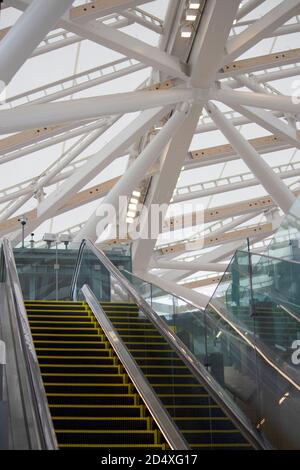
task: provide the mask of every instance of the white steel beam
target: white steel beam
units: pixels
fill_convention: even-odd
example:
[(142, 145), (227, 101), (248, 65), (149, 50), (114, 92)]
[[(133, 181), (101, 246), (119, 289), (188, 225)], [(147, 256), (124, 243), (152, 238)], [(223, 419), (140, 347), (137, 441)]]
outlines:
[(199, 29), (196, 36), (190, 57), (189, 63), (192, 69), (191, 76), (191, 85), (198, 88), (208, 88), (221, 65), (224, 54), (224, 45), (228, 38), (232, 24), (238, 10), (240, 0), (226, 0), (226, 8), (224, 8), (224, 3), (217, 0), (208, 0), (201, 18)]
[(237, 130), (234, 126), (225, 119), (223, 115), (216, 106), (211, 103), (207, 105), (207, 109), (212, 118), (221, 131), (245, 162), (249, 168), (258, 179), (262, 185), (277, 203), (284, 213), (288, 212), (295, 199), (293, 194), (282, 181), (279, 176), (272, 171), (272, 170), (256, 151), (248, 142)]
[[(117, 212), (119, 208), (119, 196), (130, 196), (143, 178), (153, 163), (158, 159), (160, 154), (168, 145), (173, 135), (175, 135), (182, 125), (189, 110), (189, 105), (183, 104), (180, 110), (176, 111), (162, 129), (151, 141), (145, 148), (134, 162), (102, 202), (103, 205), (108, 205), (113, 206)], [(97, 208), (84, 227), (76, 237), (75, 242), (84, 238), (88, 238), (95, 242), (101, 235), (97, 231), (97, 225), (102, 218)]]
[(0, 67), (0, 79), (7, 85), (44, 37), (51, 28), (56, 24), (59, 19), (72, 4), (73, 0), (45, 0), (34, 0), (11, 29), (0, 42), (0, 54), (1, 58)]
[(160, 269), (171, 269), (187, 271), (192, 271), (196, 272), (200, 271), (209, 272), (218, 272), (222, 273), (226, 270), (227, 266), (226, 264), (212, 263), (202, 263), (197, 261), (193, 262), (175, 261), (164, 261), (159, 259), (151, 263), (150, 270), (155, 268)]
[(146, 111), (141, 114), (114, 138), (90, 159), (87, 162), (84, 166), (79, 168), (64, 184), (60, 189), (46, 198), (38, 207), (38, 215), (48, 218), (52, 216), (61, 205), (63, 200), (66, 203), (69, 198), (98, 174), (119, 155), (127, 150), (136, 138), (140, 137), (166, 114), (167, 110), (160, 108)]
[[(219, 79), (241, 74), (252, 73), (273, 68), (277, 68), (288, 65), (292, 65), (295, 69), (297, 74), (297, 68), (293, 65), (295, 64), (300, 62), (300, 48), (296, 49), (286, 50), (270, 54), (248, 58), (232, 62), (224, 66), (220, 71), (218, 75)], [(276, 77), (278, 73), (280, 78), (285, 69), (273, 72), (274, 77)], [(261, 74), (261, 78), (266, 82), (268, 78), (266, 74)], [(270, 74), (270, 80), (274, 80), (278, 78), (272, 78), (272, 75), (268, 71), (268, 75)], [(289, 68), (287, 72), (291, 72)], [(259, 79), (260, 76), (256, 77)]]
[(248, 0), (247, 2), (240, 7), (236, 16), (236, 21), (238, 22), (263, 3), (266, 0)]
[(69, 20), (67, 17), (60, 21), (60, 26), (67, 30), (71, 31), (101, 45), (114, 50), (128, 57), (133, 58), (156, 69), (166, 73), (168, 76), (181, 78), (188, 81), (188, 69), (185, 64), (181, 63), (179, 59), (161, 50), (127, 34), (118, 30), (114, 30), (105, 24), (94, 25), (90, 23), (84, 24)]
[(227, 51), (227, 55), (224, 60), (223, 66), (224, 65), (232, 61), (241, 55), (263, 39), (264, 39), (269, 32), (275, 30), (295, 15), (300, 14), (300, 4), (299, 0), (284, 0), (278, 5), (237, 36), (229, 40), (226, 46)]
[(10, 97), (6, 98), (5, 104), (9, 104), (10, 108), (18, 106), (32, 103), (36, 104), (45, 103), (63, 98), (93, 87), (144, 69), (146, 66), (126, 58), (124, 58), (83, 71), (64, 78), (30, 90)]
[(212, 90), (210, 94), (210, 99), (221, 101), (229, 106), (240, 105), (250, 106), (277, 111), (280, 111), (284, 113), (300, 113), (300, 103), (291, 96), (271, 95), (252, 92), (248, 92), (232, 90), (224, 90), (220, 89), (218, 90)]
[(201, 293), (195, 292), (183, 286), (169, 281), (165, 279), (155, 275), (149, 273), (144, 271), (140, 271), (136, 273), (143, 279), (147, 282), (160, 286), (164, 290), (171, 293), (184, 299), (188, 302), (192, 302), (199, 306), (199, 308), (205, 308), (210, 300), (210, 297), (205, 295)]
[(0, 134), (9, 133), (21, 130), (34, 128), (40, 126), (56, 124), (81, 120), (87, 120), (107, 115), (116, 115), (139, 111), (160, 106), (165, 106), (178, 103), (189, 100), (193, 97), (193, 90), (181, 88), (174, 89), (153, 91), (140, 91), (125, 93), (118, 93), (110, 95), (89, 98), (85, 98), (69, 101), (23, 106), (15, 109), (0, 111)]
[(121, 12), (130, 8), (133, 8), (137, 6), (148, 2), (145, 0), (94, 0), (94, 1), (87, 3), (74, 7), (70, 11), (70, 19), (76, 21), (81, 21), (88, 22), (94, 19), (112, 14), (112, 13)]

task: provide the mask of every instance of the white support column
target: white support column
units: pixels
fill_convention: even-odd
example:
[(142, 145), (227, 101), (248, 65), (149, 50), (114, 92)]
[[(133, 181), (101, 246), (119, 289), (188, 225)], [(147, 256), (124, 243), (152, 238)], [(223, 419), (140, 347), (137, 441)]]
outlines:
[(294, 98), (291, 96), (286, 96), (248, 92), (232, 90), (215, 89), (210, 91), (210, 99), (220, 101), (230, 106), (237, 105), (243, 105), (283, 112), (284, 113), (293, 113), (297, 114), (300, 113), (300, 107), (299, 100)]
[(49, 31), (72, 4), (74, 0), (34, 0), (15, 24), (0, 42), (0, 79), (6, 84), (8, 84), (20, 68)]
[(207, 110), (209, 114), (224, 135), (249, 168), (257, 178), (265, 189), (273, 198), (284, 212), (287, 213), (295, 200), (295, 196), (293, 194), (282, 181), (278, 175), (274, 173), (264, 160), (238, 131), (223, 115), (216, 106), (211, 103), (207, 104)]
[[(118, 212), (119, 204), (119, 196), (130, 196), (132, 192), (145, 175), (153, 163), (158, 159), (160, 154), (168, 144), (173, 135), (177, 132), (185, 119), (189, 108), (188, 104), (183, 104), (180, 110), (175, 112), (174, 114), (163, 128), (153, 139), (143, 151), (110, 192), (103, 201), (102, 204), (113, 206)], [(99, 238), (101, 234), (97, 234), (97, 226), (102, 217), (98, 215), (98, 208), (90, 218), (84, 227), (76, 237), (75, 241), (79, 241), (84, 238), (88, 238), (95, 242)]]
[(199, 88), (207, 88), (211, 85), (212, 81), (220, 67), (225, 54), (224, 45), (227, 40), (241, 0), (226, 0), (226, 7), (224, 1), (216, 0), (209, 0), (206, 4), (192, 50), (189, 62), (192, 68), (191, 81), (192, 86)]
[(227, 55), (224, 60), (223, 65), (231, 62), (262, 40), (271, 32), (275, 30), (295, 15), (300, 14), (300, 4), (299, 0), (283, 0), (279, 5), (274, 8), (248, 28), (237, 36), (229, 40), (226, 46), (227, 51)]
[(180, 88), (178, 89), (173, 88), (168, 90), (148, 91), (139, 91), (124, 93), (119, 93), (97, 97), (77, 99), (76, 100), (25, 106), (11, 110), (0, 111), (0, 133), (11, 133), (20, 130), (36, 128), (53, 124), (86, 120), (92, 119), (107, 115), (116, 115), (145, 110), (146, 109), (176, 104), (193, 98), (193, 90)]

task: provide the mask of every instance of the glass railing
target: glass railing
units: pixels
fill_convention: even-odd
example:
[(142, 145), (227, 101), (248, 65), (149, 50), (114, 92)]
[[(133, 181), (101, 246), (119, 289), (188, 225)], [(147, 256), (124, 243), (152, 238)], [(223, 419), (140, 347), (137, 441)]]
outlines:
[[(300, 422), (298, 411), (300, 410), (300, 366), (292, 363), (295, 342), (300, 336), (300, 326), (297, 305), (297, 291), (292, 284), (296, 279), (299, 265), (281, 264), (281, 260), (274, 259), (244, 252), (237, 252), (231, 262), (205, 311), (199, 309), (194, 305), (163, 290), (127, 272), (126, 276), (152, 308), (163, 318), (207, 369), (217, 382), (232, 398), (259, 431), (263, 439), (278, 449), (297, 449), (300, 445), (300, 439), (297, 432)], [(286, 284), (280, 282), (280, 277), (289, 276)]]
[[(137, 319), (133, 321), (129, 313), (118, 319), (118, 332), (153, 388), (166, 390), (159, 397), (190, 445), (194, 434), (189, 435), (185, 432), (186, 420), (183, 418), (191, 413), (199, 413), (205, 404), (209, 413), (204, 414), (209, 423), (206, 430), (210, 434), (210, 442), (213, 443), (216, 435), (215, 431), (216, 415), (212, 414), (217, 408), (228, 413), (235, 423), (239, 423), (246, 435), (259, 447), (269, 447), (267, 440), (261, 441), (259, 435), (226, 391), (220, 387), (222, 381), (216, 382), (207, 369), (208, 349), (206, 344), (208, 329), (203, 311), (185, 301), (169, 293), (134, 276), (127, 271), (112, 270), (104, 254), (95, 248), (90, 242), (86, 241), (80, 251), (72, 283), (71, 299), (83, 299), (82, 286), (89, 284), (93, 293), (100, 302), (117, 302), (134, 304), (138, 306)], [(101, 272), (106, 281), (99, 283), (94, 273)], [(180, 382), (185, 396), (178, 394)], [(211, 335), (215, 335), (215, 329), (211, 326)], [(200, 379), (199, 390), (195, 387)], [(212, 323), (216, 324), (215, 318)], [(216, 359), (216, 369), (218, 364)]]
[[(71, 243), (73, 244), (64, 248), (63, 244), (49, 244), (49, 247), (38, 247), (30, 243), (25, 245), (25, 248), (15, 248), (14, 253), (19, 277), (22, 288), (23, 295), (26, 300), (68, 300), (72, 278), (80, 244)], [(86, 258), (85, 263), (87, 274), (90, 278), (93, 286), (98, 286), (97, 296), (101, 296), (105, 291), (105, 285), (108, 281), (103, 272), (95, 267), (91, 257), (90, 261)], [(130, 252), (127, 246), (115, 246), (108, 249), (107, 253), (114, 264), (130, 269), (131, 265), (131, 259)]]

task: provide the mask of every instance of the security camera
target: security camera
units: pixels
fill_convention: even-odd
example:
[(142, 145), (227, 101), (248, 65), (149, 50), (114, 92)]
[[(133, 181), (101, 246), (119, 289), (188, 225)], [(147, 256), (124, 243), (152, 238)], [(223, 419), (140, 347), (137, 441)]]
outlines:
[(23, 216), (19, 218), (18, 221), (19, 223), (20, 221), (21, 225), (25, 226), (27, 224), (28, 220), (25, 216)]

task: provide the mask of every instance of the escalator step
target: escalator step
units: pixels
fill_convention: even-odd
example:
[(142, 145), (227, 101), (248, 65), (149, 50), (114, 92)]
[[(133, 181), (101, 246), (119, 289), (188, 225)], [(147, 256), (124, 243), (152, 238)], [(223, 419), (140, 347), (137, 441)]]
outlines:
[(77, 444), (107, 444), (108, 448), (112, 444), (157, 444), (157, 431), (140, 431), (132, 430), (128, 431), (124, 430), (123, 432), (106, 430), (102, 431), (88, 430), (73, 431), (63, 430), (57, 430), (56, 435), (57, 433), (58, 444), (70, 443)]
[(62, 340), (65, 342), (69, 342), (73, 344), (84, 343), (87, 341), (92, 341), (94, 342), (99, 341), (99, 344), (104, 344), (105, 337), (101, 334), (97, 334), (97, 330), (93, 330), (96, 332), (93, 334), (70, 334), (52, 333), (54, 334), (48, 333), (32, 333), (34, 344), (38, 343), (41, 341), (46, 341), (47, 343), (52, 341), (61, 342)]
[(226, 417), (211, 417), (207, 416), (202, 418), (196, 417), (198, 418), (175, 418), (174, 420), (181, 430), (197, 430), (206, 429), (219, 430), (217, 429), (224, 430), (234, 430), (236, 429), (230, 419)]
[(69, 373), (61, 374), (54, 374), (48, 373), (42, 375), (44, 383), (58, 383), (62, 384), (69, 383), (76, 384), (85, 382), (86, 383), (96, 383), (94, 382), (105, 384), (103, 385), (110, 384), (118, 384), (122, 385), (124, 383), (125, 377), (124, 375), (113, 375), (95, 374), (89, 373), (91, 374), (67, 374)]
[(190, 444), (204, 444), (209, 445), (210, 443), (215, 444), (228, 444), (226, 443), (235, 444), (245, 444), (247, 443), (245, 439), (242, 435), (239, 430), (216, 430), (212, 431), (208, 430), (204, 431), (192, 431), (184, 432), (184, 435)]
[(31, 306), (27, 306), (27, 312), (31, 313), (36, 312), (42, 313), (43, 312), (47, 314), (51, 315), (51, 313), (55, 313), (58, 312), (66, 314), (69, 313), (71, 314), (76, 312), (80, 312), (84, 313), (88, 311), (87, 310), (84, 306), (55, 306), (45, 307), (38, 305), (29, 305)]
[(93, 394), (93, 393), (97, 394), (99, 393), (103, 394), (118, 395), (124, 394), (125, 395), (129, 393), (129, 389), (132, 385), (110, 384), (105, 385), (102, 383), (88, 383), (90, 384), (82, 383), (75, 384), (65, 383), (51, 383), (45, 382), (45, 387), (46, 393), (52, 393), (50, 394), (60, 393)]
[(222, 444), (217, 444), (215, 443), (210, 445), (200, 444), (190, 444), (191, 449), (197, 449), (213, 451), (222, 450), (231, 451), (252, 450), (253, 450), (250, 444), (247, 443), (243, 444), (237, 443), (239, 444), (228, 444), (230, 443)]
[(161, 342), (157, 342), (145, 343), (144, 341), (140, 342), (138, 340), (136, 341), (126, 341), (126, 345), (128, 349), (132, 352), (136, 350), (141, 350), (141, 349), (146, 351), (148, 350), (150, 351), (154, 349), (157, 350), (157, 349), (164, 350), (169, 350), (170, 348), (169, 344), (161, 338)]
[(156, 375), (160, 375), (165, 376), (166, 373), (168, 373), (172, 372), (172, 374), (189, 375), (190, 375), (190, 371), (184, 366), (175, 366), (171, 368), (170, 367), (169, 365), (164, 366), (158, 365), (160, 366), (153, 366), (155, 367), (147, 366), (140, 366), (143, 371), (147, 376), (155, 374)]
[(59, 357), (58, 356), (52, 357), (42, 356), (38, 356), (38, 361), (41, 366), (49, 364), (50, 365), (57, 365), (59, 364), (67, 366), (68, 365), (98, 365), (111, 366), (115, 365), (115, 358), (105, 357), (99, 357), (95, 356), (85, 357), (80, 356), (68, 357), (63, 356)]
[(115, 327), (118, 331), (118, 332), (125, 331), (133, 332), (138, 331), (145, 332), (157, 332), (157, 331), (150, 322), (146, 324), (144, 322), (139, 324), (135, 322), (129, 323), (131, 324), (112, 322)]
[(67, 444), (60, 444), (58, 448), (65, 450), (65, 451), (77, 449), (101, 449), (105, 448), (105, 449), (109, 448), (114, 449), (140, 449), (145, 450), (145, 449), (153, 451), (156, 450), (156, 451), (160, 450), (161, 451), (168, 450), (167, 444), (131, 444), (125, 443), (123, 444)]
[(66, 358), (80, 355), (81, 357), (86, 356), (109, 357), (111, 357), (111, 351), (108, 349), (95, 349), (89, 348), (82, 349), (80, 344), (80, 348), (73, 349), (69, 348), (65, 349), (59, 348), (36, 348), (37, 355), (49, 356), (54, 357), (64, 355), (62, 356)]
[(59, 311), (55, 310), (50, 312), (45, 310), (27, 310), (28, 314), (28, 317), (32, 319), (40, 318), (44, 319), (44, 318), (48, 319), (55, 318), (72, 318), (74, 319), (82, 317), (85, 318), (91, 317), (88, 311), (86, 310), (81, 310), (75, 311), (77, 310), (68, 311), (62, 310), (64, 311)]
[(93, 365), (62, 365), (64, 364), (56, 365), (52, 365), (46, 364), (48, 365), (40, 365), (40, 367), (42, 374), (47, 373), (60, 373), (64, 372), (69, 373), (91, 373), (106, 374), (104, 375), (111, 374), (119, 374), (119, 366)]
[(171, 366), (171, 367), (179, 365), (181, 367), (182, 363), (181, 359), (177, 357), (169, 358), (163, 357), (159, 358), (147, 357), (139, 357), (135, 354), (134, 357), (137, 362), (139, 366)]
[(62, 393), (49, 394), (48, 392), (47, 397), (49, 404), (63, 404), (92, 405), (101, 405), (116, 406), (114, 405), (130, 406), (134, 405), (136, 401), (136, 395), (118, 395), (86, 394), (78, 393), (80, 394)]
[(151, 381), (151, 384), (155, 391), (160, 394), (174, 394), (172, 393), (178, 394), (176, 393), (183, 394), (204, 394), (205, 390), (201, 385), (197, 384), (162, 384), (153, 384)]
[(177, 354), (174, 351), (170, 350), (161, 350), (145, 348), (146, 349), (131, 350), (131, 352), (134, 357), (142, 356), (149, 358), (157, 359), (158, 358), (177, 358)]
[(46, 349), (50, 351), (52, 349), (63, 349), (67, 353), (68, 349), (75, 349), (80, 348), (81, 350), (86, 349), (93, 349), (103, 351), (108, 351), (108, 343), (102, 342), (100, 339), (96, 338), (95, 341), (86, 341), (74, 342), (74, 343), (70, 341), (66, 342), (58, 341), (34, 341), (34, 344), (37, 349)]
[(33, 327), (35, 322), (58, 322), (72, 323), (83, 322), (91, 322), (91, 317), (88, 314), (84, 315), (70, 315), (68, 316), (64, 315), (58, 316), (60, 315), (42, 315), (44, 316), (38, 315), (30, 315), (28, 316), (29, 322), (31, 325), (32, 323)]
[(76, 405), (72, 405), (68, 404), (64, 405), (50, 404), (49, 408), (52, 415), (58, 418), (71, 417), (91, 417), (114, 418), (121, 417), (126, 418), (130, 418), (134, 417), (138, 418), (142, 416), (143, 408), (142, 406), (129, 406), (115, 405), (112, 407), (100, 405), (82, 405), (84, 404)]
[[(31, 326), (32, 333), (33, 335), (40, 334), (53, 334), (51, 335), (58, 334), (63, 334), (68, 335), (77, 334), (79, 333), (78, 329), (77, 330), (76, 326), (69, 327), (35, 327)], [(85, 335), (96, 335), (98, 334), (98, 330), (94, 327), (80, 327), (80, 332)]]
[(53, 329), (56, 331), (58, 328), (61, 329), (65, 328), (66, 329), (72, 328), (73, 329), (77, 328), (81, 330), (85, 329), (94, 328), (94, 324), (90, 318), (88, 318), (84, 321), (71, 322), (59, 321), (42, 321), (44, 322), (36, 321), (30, 321), (30, 326), (33, 330), (34, 331), (38, 328), (40, 328), (45, 329), (43, 328)]
[[(169, 385), (174, 383), (175, 384), (180, 384), (184, 386), (188, 384), (198, 384), (198, 383), (194, 377), (195, 376), (189, 375), (183, 375), (179, 374), (173, 375), (166, 373), (164, 375), (150, 374), (146, 373), (145, 375), (152, 384), (165, 384)], [(171, 372), (173, 371), (168, 371)]]
[(206, 417), (208, 413), (213, 417), (226, 417), (223, 411), (218, 405), (214, 405), (210, 404), (210, 406), (204, 405), (200, 405), (176, 406), (168, 405), (167, 408), (170, 415), (175, 418), (184, 417), (190, 418), (191, 417)]
[(179, 405), (183, 406), (198, 405), (209, 405), (211, 398), (206, 394), (194, 394), (196, 395), (188, 394), (181, 394), (183, 395), (177, 394), (176, 395), (170, 394), (171, 395), (163, 394), (158, 394), (158, 395), (160, 399), (166, 406), (171, 405)]
[(118, 430), (122, 432), (124, 430), (149, 430), (149, 419), (143, 418), (126, 418), (118, 416), (114, 419), (102, 418), (91, 418), (86, 416), (84, 417), (68, 417), (62, 418), (52, 417), (54, 425), (56, 430), (66, 429), (83, 430)]

